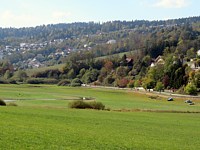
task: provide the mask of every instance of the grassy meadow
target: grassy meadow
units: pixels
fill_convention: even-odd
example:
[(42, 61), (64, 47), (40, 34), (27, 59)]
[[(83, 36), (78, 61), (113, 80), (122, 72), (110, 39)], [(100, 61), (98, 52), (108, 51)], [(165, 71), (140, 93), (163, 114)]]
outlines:
[[(200, 111), (200, 105), (197, 99), (194, 106), (190, 106), (184, 103), (184, 99), (178, 99), (172, 102), (166, 101), (166, 98), (160, 98), (160, 100), (155, 100), (148, 98), (148, 96), (139, 94), (132, 91), (105, 89), (83, 88), (76, 88), (62, 87), (47, 85), (0, 85), (0, 98), (6, 100), (16, 100), (17, 107), (12, 106), (0, 107), (0, 149), (42, 149), (57, 149), (61, 150), (70, 149), (134, 149), (162, 149), (170, 150), (178, 149), (185, 150), (183, 149), (194, 150), (199, 149), (200, 145), (200, 113), (172, 113), (171, 111), (195, 112)], [(107, 106), (112, 111), (83, 110), (69, 109), (67, 104), (73, 100), (79, 99), (82, 97), (91, 97)], [(156, 112), (133, 111), (129, 112), (124, 111), (120, 112), (114, 110), (127, 110), (152, 110)]]
[(45, 67), (31, 69), (27, 69), (26, 72), (28, 76), (32, 76), (34, 73), (41, 72), (46, 70), (57, 69), (62, 70), (62, 68), (66, 65), (64, 64), (57, 64), (57, 65)]
[(136, 50), (132, 50), (134, 51), (123, 52), (115, 54), (108, 55), (94, 58), (97, 59), (95, 60), (102, 59), (110, 58), (117, 57), (123, 57), (123, 55), (127, 55), (128, 57), (134, 54), (135, 52), (136, 54)]

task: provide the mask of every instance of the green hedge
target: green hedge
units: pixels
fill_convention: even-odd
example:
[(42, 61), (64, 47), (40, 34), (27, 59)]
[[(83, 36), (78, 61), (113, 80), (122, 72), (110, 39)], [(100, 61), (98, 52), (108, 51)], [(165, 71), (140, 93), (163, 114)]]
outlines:
[(104, 105), (100, 102), (93, 101), (91, 102), (87, 102), (80, 100), (78, 101), (74, 101), (70, 103), (69, 104), (69, 108), (84, 109), (91, 109), (104, 110), (105, 109), (105, 105)]
[(58, 86), (70, 86), (71, 85), (71, 81), (67, 79), (63, 79), (65, 80), (61, 80), (58, 84)]
[(58, 82), (58, 80), (56, 79), (52, 79), (38, 78), (31, 78), (26, 81), (28, 84), (57, 84)]

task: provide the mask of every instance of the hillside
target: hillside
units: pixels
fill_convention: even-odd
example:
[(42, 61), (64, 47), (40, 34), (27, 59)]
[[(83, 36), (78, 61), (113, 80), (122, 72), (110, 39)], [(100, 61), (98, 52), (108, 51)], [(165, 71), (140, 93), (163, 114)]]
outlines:
[[(156, 45), (160, 44), (162, 49), (167, 46), (177, 46), (179, 36), (188, 33), (182, 33), (182, 28), (185, 26), (193, 26), (196, 32), (190, 34), (193, 35), (187, 35), (196, 39), (199, 34), (199, 25), (200, 17), (191, 17), (189, 18), (185, 18), (162, 21), (147, 21), (143, 20), (129, 21), (116, 21), (101, 23), (96, 23), (92, 22), (86, 23), (59, 24), (53, 25), (40, 26), (29, 28), (0, 28), (0, 58), (4, 60), (9, 60), (17, 68), (25, 69), (28, 68), (34, 68), (53, 65), (65, 62), (67, 56), (72, 52), (89, 50), (94, 52), (95, 56), (96, 57), (131, 51), (133, 50), (144, 49), (148, 52), (154, 51), (152, 56), (155, 57), (162, 53)], [(110, 46), (107, 44), (112, 41)], [(160, 36), (156, 33), (162, 34)]]
[[(83, 23), (65, 24), (42, 26), (33, 28), (9, 29), (1, 29), (1, 53), (3, 56), (3, 61), (0, 63), (2, 80), (8, 80), (7, 82), (17, 81), (31, 83), (57, 83), (61, 81), (60, 85), (69, 85), (76, 86), (82, 84), (89, 84), (124, 87), (135, 87), (142, 86), (146, 89), (153, 89), (159, 91), (167, 89), (181, 93), (192, 94), (197, 94), (200, 90), (200, 17), (187, 18), (162, 21), (117, 21), (102, 23)], [(22, 71), (24, 69), (39, 68), (46, 67), (48, 68), (28, 75)], [(54, 66), (60, 64), (66, 64), (60, 69), (56, 67), (50, 68), (46, 66)], [(45, 77), (49, 80), (42, 81)]]

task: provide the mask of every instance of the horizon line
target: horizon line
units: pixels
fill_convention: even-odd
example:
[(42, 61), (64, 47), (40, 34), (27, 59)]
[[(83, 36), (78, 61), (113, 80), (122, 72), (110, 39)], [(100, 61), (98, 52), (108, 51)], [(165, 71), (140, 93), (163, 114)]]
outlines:
[(191, 18), (200, 17), (200, 15), (196, 16), (192, 16), (184, 17), (175, 18), (161, 19), (151, 19), (153, 20), (149, 19), (143, 19), (127, 20), (115, 20), (99, 21), (80, 21), (68, 22), (52, 23), (43, 24), (30, 26), (15, 27), (9, 26), (11, 27), (0, 27), (0, 29), (15, 29), (30, 28), (34, 28), (44, 26), (52, 25), (67, 24), (83, 23), (96, 23), (96, 24), (98, 23), (103, 24), (109, 22), (114, 22), (118, 21), (121, 22), (125, 21), (128, 22), (143, 21), (153, 22), (156, 21), (156, 22), (163, 21), (168, 21), (172, 20), (185, 19)]

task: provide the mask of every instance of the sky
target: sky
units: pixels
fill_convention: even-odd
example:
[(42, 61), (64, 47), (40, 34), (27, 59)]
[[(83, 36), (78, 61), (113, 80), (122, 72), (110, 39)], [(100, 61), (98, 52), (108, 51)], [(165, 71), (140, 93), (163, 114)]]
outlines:
[(84, 22), (88, 22), (92, 21), (97, 22), (102, 22), (118, 20), (124, 21), (139, 20), (162, 20), (195, 16), (200, 16), (200, 0), (1, 0), (0, 11), (0, 27), (13, 27), (17, 28), (22, 27), (34, 27), (40, 25), (54, 24), (61, 23)]

